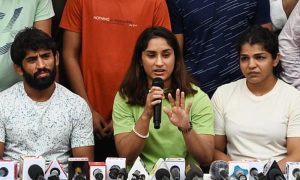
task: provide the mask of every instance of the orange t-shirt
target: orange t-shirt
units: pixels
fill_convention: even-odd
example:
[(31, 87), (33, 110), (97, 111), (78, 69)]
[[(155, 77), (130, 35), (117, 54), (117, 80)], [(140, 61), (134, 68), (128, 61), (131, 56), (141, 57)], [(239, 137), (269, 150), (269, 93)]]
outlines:
[(80, 32), (82, 35), (82, 47), (80, 63), (87, 95), (92, 107), (102, 116), (108, 121), (111, 119), (112, 108), (115, 95), (131, 62), (133, 50), (137, 39), (140, 34), (145, 28), (153, 26), (163, 26), (171, 30), (170, 21), (167, 6), (165, 0), (68, 0), (63, 13), (60, 26), (65, 29), (75, 32)]

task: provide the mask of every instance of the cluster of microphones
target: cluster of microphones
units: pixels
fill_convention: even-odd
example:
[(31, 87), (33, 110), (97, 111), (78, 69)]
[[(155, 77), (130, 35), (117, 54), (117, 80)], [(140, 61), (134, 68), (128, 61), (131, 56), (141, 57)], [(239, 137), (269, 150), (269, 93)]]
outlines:
[(69, 158), (68, 164), (68, 168), (66, 169), (56, 160), (45, 166), (45, 160), (40, 157), (24, 157), (18, 167), (16, 162), (1, 160), (0, 163), (0, 180), (14, 180), (18, 179), (29, 180), (211, 180), (281, 180), (300, 180), (300, 162), (288, 162), (286, 166), (286, 175), (283, 174), (275, 160), (263, 161), (231, 161), (227, 162), (222, 160), (218, 160), (211, 163), (209, 171), (206, 175), (196, 163), (186, 163), (184, 158), (173, 158), (159, 159), (150, 172), (146, 168), (142, 160), (138, 157), (134, 163), (130, 168), (126, 167), (126, 159), (117, 157), (108, 157), (105, 162), (88, 162), (88, 158)]
[(300, 162), (287, 162), (286, 167), (286, 174), (284, 175), (280, 169), (276, 161), (272, 159), (266, 162), (254, 160), (252, 161), (230, 161), (228, 162), (221, 160), (214, 161), (211, 165), (209, 171), (210, 179), (219, 180), (276, 180), (300, 180)]

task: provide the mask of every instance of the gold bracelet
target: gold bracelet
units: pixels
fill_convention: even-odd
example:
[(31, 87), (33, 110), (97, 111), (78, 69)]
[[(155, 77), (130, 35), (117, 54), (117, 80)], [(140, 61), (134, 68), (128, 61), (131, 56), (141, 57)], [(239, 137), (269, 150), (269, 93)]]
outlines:
[(133, 126), (132, 131), (139, 137), (143, 139), (147, 139), (149, 136), (149, 132), (145, 135), (143, 135), (139, 133), (135, 130), (135, 126)]

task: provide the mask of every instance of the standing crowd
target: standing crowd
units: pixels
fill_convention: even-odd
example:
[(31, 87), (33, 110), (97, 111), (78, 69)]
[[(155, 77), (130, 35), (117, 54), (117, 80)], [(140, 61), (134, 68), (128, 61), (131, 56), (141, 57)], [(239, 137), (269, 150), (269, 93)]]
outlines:
[[(68, 157), (88, 157), (90, 161), (104, 161), (106, 157), (117, 156), (126, 158), (130, 166), (139, 155), (149, 171), (159, 158), (182, 157), (189, 161), (195, 161), (205, 168), (214, 160), (243, 160), (256, 159), (261, 160), (276, 159), (283, 173), (287, 161), (300, 161), (300, 2), (296, 0), (132, 0), (125, 1), (115, 0), (106, 1), (100, 0), (12, 0), (8, 1), (0, 0), (0, 159), (20, 160), (23, 155), (43, 156), (47, 160), (59, 159), (66, 168)], [(154, 107), (162, 105), (160, 129), (155, 128), (153, 124)], [(162, 88), (152, 82), (158, 78), (163, 80)]]

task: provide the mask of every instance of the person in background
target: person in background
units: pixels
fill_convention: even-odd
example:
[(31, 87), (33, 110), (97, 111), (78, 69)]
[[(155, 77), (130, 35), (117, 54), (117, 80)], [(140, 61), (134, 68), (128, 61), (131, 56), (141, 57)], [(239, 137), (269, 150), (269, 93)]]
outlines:
[(298, 0), (270, 0), (270, 12), (272, 24), (272, 28), (276, 33), (280, 33), (291, 13), (296, 4), (297, 4)]
[(200, 88), (211, 97), (216, 89), (221, 85), (242, 78), (242, 75), (239, 69), (238, 62), (238, 54), (235, 48), (239, 35), (251, 25), (258, 24), (264, 27), (272, 28), (270, 16), (270, 9), (269, 0), (210, 0), (203, 1), (171, 0), (167, 0), (172, 26), (172, 30), (176, 35), (183, 52), (187, 70), (197, 82)]
[[(212, 98), (215, 115), (215, 151), (214, 160), (247, 160), (251, 159), (266, 160), (273, 158), (277, 161), (282, 171), (285, 171), (286, 161), (300, 161), (300, 91), (278, 78), (282, 68), (279, 61), (280, 57), (278, 47), (278, 40), (276, 35), (267, 29), (258, 26), (254, 26), (250, 28), (239, 37), (238, 49), (240, 60), (239, 59), (240, 68), (245, 78), (219, 87), (216, 91)], [(227, 148), (227, 153), (224, 152)]]
[(0, 92), (6, 89), (21, 80), (14, 70), (12, 61), (10, 55), (9, 50), (14, 38), (18, 31), (27, 27), (34, 27), (42, 30), (51, 35), (51, 18), (55, 15), (52, 7), (51, 0), (1, 0), (0, 3)]
[[(132, 164), (139, 155), (144, 162), (149, 171), (159, 158), (178, 157), (189, 159), (188, 157), (193, 157), (199, 164), (204, 165), (211, 163), (213, 157), (214, 141), (214, 136), (213, 125), (214, 121), (211, 103), (208, 96), (195, 85), (187, 74), (178, 43), (173, 33), (162, 27), (152, 27), (143, 31), (136, 43), (131, 64), (127, 73), (115, 98), (113, 109), (113, 122), (116, 148), (120, 156), (126, 158), (128, 164)], [(153, 107), (161, 102), (164, 112), (161, 116), (161, 124), (159, 129), (154, 129), (153, 118)], [(153, 79), (160, 78), (163, 80), (164, 88), (152, 86)]]
[(19, 82), (0, 93), (0, 159), (13, 160), (20, 161), (21, 156), (42, 156), (46, 161), (59, 160), (66, 169), (69, 156), (78, 157), (87, 157), (90, 161), (94, 161), (94, 143), (92, 121), (92, 115), (86, 102), (79, 96), (73, 93), (54, 81), (56, 76), (56, 68), (59, 64), (59, 55), (54, 41), (47, 33), (35, 28), (27, 28), (17, 34), (10, 51), (16, 73), (23, 77), (23, 82)]
[(60, 26), (65, 29), (63, 45), (63, 53), (65, 69), (71, 89), (87, 101), (92, 111), (96, 141), (95, 151), (96, 161), (104, 161), (107, 156), (116, 156), (113, 138), (112, 117), (112, 109), (114, 97), (129, 66), (135, 42), (138, 36), (145, 28), (153, 26), (163, 26), (170, 29), (170, 21), (167, 6), (165, 0), (127, 0), (123, 1), (117, 0), (91, 0), (87, 1), (79, 0), (68, 0), (65, 6)]
[(282, 61), (283, 71), (281, 74), (282, 79), (286, 82), (294, 86), (295, 87), (299, 90), (300, 90), (300, 3), (299, 1), (290, 16), (287, 22), (279, 35), (279, 49), (281, 56), (280, 60)]

